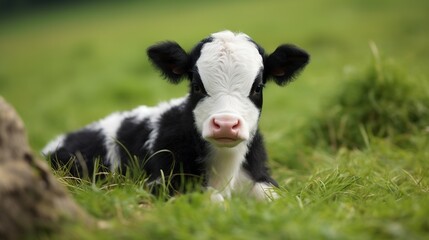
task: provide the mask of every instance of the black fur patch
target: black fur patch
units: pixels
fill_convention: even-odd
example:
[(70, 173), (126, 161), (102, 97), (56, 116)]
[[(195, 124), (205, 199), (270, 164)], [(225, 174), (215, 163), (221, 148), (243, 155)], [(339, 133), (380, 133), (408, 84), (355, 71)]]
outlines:
[(264, 64), (265, 69), (264, 72), (264, 77), (265, 81), (268, 79), (273, 78), (275, 82), (279, 85), (283, 85), (289, 82), (294, 79), (307, 64), (309, 61), (309, 54), (303, 50), (293, 45), (289, 44), (279, 45), (276, 50), (265, 59)]
[(262, 136), (258, 131), (255, 135), (251, 144), (250, 144), (248, 152), (246, 156), (246, 160), (243, 165), (244, 169), (248, 172), (249, 176), (256, 182), (264, 182), (273, 184), (274, 186), (278, 186), (277, 182), (271, 178), (267, 165), (267, 154), (264, 145)]
[(249, 94), (249, 99), (254, 103), (257, 108), (261, 110), (262, 109), (263, 101), (263, 90), (264, 86), (263, 79), (263, 74), (261, 69), (260, 71), (255, 79)]
[(129, 166), (130, 162), (136, 160), (140, 161), (141, 167), (145, 167), (143, 162), (147, 157), (149, 150), (144, 148), (144, 143), (149, 139), (149, 135), (152, 131), (149, 127), (148, 119), (139, 122), (133, 117), (128, 117), (122, 122), (120, 127), (117, 132), (117, 137), (119, 153), (120, 158), (121, 162), (122, 170)]
[(158, 136), (154, 144), (153, 154), (144, 167), (151, 176), (151, 181), (160, 177), (161, 169), (165, 177), (171, 175), (171, 183), (175, 190), (181, 190), (190, 179), (196, 179), (201, 182), (204, 177), (205, 167), (204, 158), (207, 154), (206, 145), (205, 141), (201, 139), (200, 135), (195, 128), (192, 111), (189, 100), (183, 105), (172, 108), (163, 114), (160, 119)]
[[(204, 45), (205, 44), (213, 41), (213, 39), (212, 37), (208, 37), (202, 40), (196, 45), (194, 47), (189, 54), (190, 62), (192, 67), (196, 65), (196, 63), (199, 58), (201, 54), (201, 51)], [(191, 75), (190, 77), (192, 77)]]
[(155, 67), (159, 69), (162, 74), (171, 82), (176, 84), (179, 83), (182, 78), (187, 75), (191, 65), (190, 60), (186, 52), (175, 42), (166, 41), (155, 45), (148, 48), (147, 53), (149, 58)]
[[(68, 134), (64, 141), (63, 146), (53, 153), (51, 155), (51, 160), (54, 168), (57, 168), (71, 164), (71, 168), (70, 171), (73, 176), (84, 176), (84, 169), (88, 169), (85, 174), (91, 175), (94, 171), (94, 163), (97, 158), (100, 160), (100, 165), (104, 162), (107, 152), (104, 143), (105, 136), (98, 130), (86, 129), (82, 129), (82, 130)], [(87, 166), (82, 167), (82, 163)]]

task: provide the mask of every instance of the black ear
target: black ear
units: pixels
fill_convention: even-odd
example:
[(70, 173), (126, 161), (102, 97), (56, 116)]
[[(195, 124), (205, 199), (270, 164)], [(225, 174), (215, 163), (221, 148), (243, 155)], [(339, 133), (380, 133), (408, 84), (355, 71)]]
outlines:
[(190, 67), (190, 58), (188, 54), (175, 42), (164, 42), (155, 45), (148, 48), (147, 53), (149, 58), (156, 68), (157, 67), (166, 78), (173, 83), (177, 84), (185, 75), (186, 77)]
[(285, 44), (286, 45), (281, 45), (271, 54), (265, 59), (264, 64), (264, 76), (265, 80), (273, 78), (275, 82), (279, 85), (283, 85), (292, 80), (305, 66), (309, 60), (309, 54), (303, 50), (293, 45)]

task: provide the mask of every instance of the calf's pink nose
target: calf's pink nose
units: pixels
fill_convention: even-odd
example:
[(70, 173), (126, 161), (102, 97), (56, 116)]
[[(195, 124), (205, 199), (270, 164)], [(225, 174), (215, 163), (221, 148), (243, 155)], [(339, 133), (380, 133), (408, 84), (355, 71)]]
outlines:
[(227, 138), (234, 139), (238, 137), (238, 135), (240, 128), (241, 124), (239, 119), (235, 117), (226, 115), (224, 116), (218, 116), (213, 118), (211, 122), (211, 126), (213, 134), (215, 138)]

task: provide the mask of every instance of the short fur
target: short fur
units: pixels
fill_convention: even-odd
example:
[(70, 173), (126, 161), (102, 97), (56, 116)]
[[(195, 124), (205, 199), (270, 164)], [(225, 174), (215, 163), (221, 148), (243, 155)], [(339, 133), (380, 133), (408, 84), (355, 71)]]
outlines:
[[(71, 173), (81, 177), (86, 167), (90, 174), (94, 169), (94, 159), (99, 158), (102, 164), (112, 171), (133, 166), (130, 161), (136, 157), (140, 162), (143, 170), (148, 175), (150, 184), (155, 185), (167, 180), (171, 182), (171, 191), (185, 191), (184, 187), (195, 179), (208, 189), (212, 189), (212, 200), (221, 201), (236, 192), (243, 192), (260, 199), (271, 199), (275, 197), (274, 187), (278, 185), (270, 176), (267, 164), (267, 157), (262, 136), (257, 128), (262, 106), (262, 95), (264, 84), (272, 79), (279, 85), (284, 85), (296, 76), (308, 62), (309, 56), (306, 52), (292, 45), (281, 45), (270, 55), (266, 55), (263, 49), (245, 34), (224, 31), (213, 34), (199, 43), (188, 54), (177, 43), (168, 41), (157, 44), (148, 49), (148, 56), (155, 67), (171, 82), (176, 84), (186, 78), (189, 82), (190, 90), (187, 96), (152, 107), (142, 106), (130, 111), (115, 113), (76, 132), (60, 136), (44, 148), (43, 154), (51, 157), (55, 167), (63, 166), (72, 160), (73, 165)], [(219, 127), (216, 118), (233, 119), (237, 124), (238, 131), (226, 139), (216, 138), (213, 128)], [(228, 135), (233, 129), (225, 128)], [(168, 180), (161, 178), (171, 176)]]

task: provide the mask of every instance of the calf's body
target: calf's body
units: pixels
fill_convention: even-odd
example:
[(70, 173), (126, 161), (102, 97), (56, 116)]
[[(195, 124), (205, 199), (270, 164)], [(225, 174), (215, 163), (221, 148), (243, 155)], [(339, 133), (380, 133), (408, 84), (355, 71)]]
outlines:
[(262, 107), (262, 94), (264, 85), (272, 78), (279, 86), (287, 83), (307, 64), (309, 56), (306, 52), (292, 45), (280, 45), (271, 55), (266, 55), (263, 49), (245, 34), (225, 31), (213, 34), (199, 43), (187, 54), (176, 42), (163, 42), (148, 48), (149, 59), (169, 81), (176, 84), (185, 79), (189, 80), (190, 91), (185, 97), (160, 104), (154, 107), (142, 106), (130, 111), (115, 113), (78, 131), (60, 136), (45, 147), (42, 153), (51, 157), (54, 166), (62, 166), (72, 161), (71, 174), (80, 175), (85, 171), (91, 173), (94, 169), (94, 160), (98, 158), (102, 164), (113, 171), (120, 167), (122, 169), (133, 166), (132, 161), (136, 159), (149, 178), (149, 183), (154, 184), (169, 181), (173, 189), (180, 190), (191, 179), (197, 178), (206, 187), (213, 190), (212, 199), (218, 201), (228, 198), (235, 192), (243, 192), (260, 199), (269, 199), (276, 196), (272, 188), (278, 185), (270, 176), (267, 166), (267, 157), (262, 137), (258, 130), (258, 122)]

